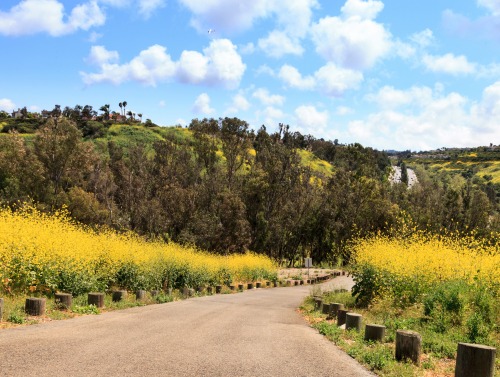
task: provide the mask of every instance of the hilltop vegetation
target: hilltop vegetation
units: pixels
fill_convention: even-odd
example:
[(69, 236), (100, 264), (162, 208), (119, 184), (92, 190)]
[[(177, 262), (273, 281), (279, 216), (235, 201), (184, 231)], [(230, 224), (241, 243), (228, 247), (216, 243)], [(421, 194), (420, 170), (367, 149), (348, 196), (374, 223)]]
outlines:
[(24, 202), (32, 200), (41, 211), (51, 212), (65, 206), (76, 221), (92, 226), (106, 226), (122, 231), (131, 230), (152, 239), (176, 242), (223, 254), (249, 250), (291, 263), (309, 255), (317, 262), (346, 263), (350, 257), (349, 244), (351, 240), (378, 232), (387, 233), (404, 216), (410, 217), (419, 228), (438, 232), (450, 228), (461, 231), (474, 231), (483, 238), (499, 228), (496, 192), (492, 194), (488, 185), (476, 184), (473, 179), (445, 174), (433, 174), (427, 169), (417, 169), (420, 184), (409, 190), (402, 184), (390, 185), (387, 179), (392, 165), (386, 154), (357, 144), (345, 145), (290, 131), (288, 126), (280, 125), (278, 132), (271, 133), (263, 126), (257, 131), (250, 130), (246, 121), (235, 118), (193, 120), (188, 127), (158, 127), (149, 120), (143, 123), (129, 119), (124, 124), (105, 116), (87, 120), (65, 110), (46, 119), (3, 119), (0, 137), (0, 200), (13, 208)]

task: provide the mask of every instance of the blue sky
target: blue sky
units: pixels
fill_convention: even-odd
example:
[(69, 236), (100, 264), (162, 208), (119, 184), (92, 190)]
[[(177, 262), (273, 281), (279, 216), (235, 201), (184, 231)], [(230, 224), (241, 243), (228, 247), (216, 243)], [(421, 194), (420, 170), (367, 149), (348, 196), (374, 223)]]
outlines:
[(55, 104), (72, 106), (90, 104), (96, 109), (109, 103), (112, 110), (119, 111), (118, 102), (128, 101), (127, 108), (160, 125), (186, 125), (194, 118), (235, 116), (245, 120), (255, 129), (264, 124), (270, 132), (276, 130), (279, 122), (289, 124), (292, 130), (344, 143), (356, 142), (379, 149), (420, 150), (443, 147), (500, 144), (500, 0), (377, 1), (373, 0), (255, 0), (248, 2), (237, 0), (1, 0), (0, 5), (0, 110), (10, 111), (25, 106), (32, 111), (53, 108)]

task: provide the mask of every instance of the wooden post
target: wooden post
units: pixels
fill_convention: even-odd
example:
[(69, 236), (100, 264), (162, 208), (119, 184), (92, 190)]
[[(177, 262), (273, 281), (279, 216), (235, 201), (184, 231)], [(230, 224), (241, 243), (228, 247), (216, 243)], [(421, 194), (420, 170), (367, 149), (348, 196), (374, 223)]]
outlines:
[(322, 314), (324, 314), (329, 315), (330, 313), (330, 304), (323, 304), (322, 309)]
[(256, 288), (261, 288), (262, 286), (261, 282), (256, 282)]
[(365, 333), (364, 340), (366, 341), (383, 342), (385, 335), (385, 333), (386, 327), (382, 325), (371, 324), (367, 324), (365, 328)]
[(136, 293), (136, 300), (142, 300), (146, 298), (146, 291), (144, 290), (137, 290)]
[(348, 310), (346, 309), (339, 309), (337, 312), (337, 326), (341, 326), (345, 324), (346, 322), (346, 315), (348, 312)]
[(278, 287), (278, 281), (275, 281), (274, 280), (273, 285), (275, 288)]
[(222, 290), (222, 286), (221, 285), (217, 285), (215, 288), (215, 290), (216, 294), (220, 294)]
[(236, 286), (234, 285), (230, 285), (229, 287), (231, 291), (235, 291), (236, 290)]
[(239, 284), (238, 286), (238, 290), (241, 291), (245, 290), (244, 289), (244, 285), (243, 284)]
[(344, 309), (344, 305), (341, 303), (333, 303), (331, 304), (330, 305), (330, 309), (331, 315), (334, 319), (337, 315), (337, 313), (339, 309)]
[(247, 288), (250, 290), (254, 288), (254, 287), (253, 283), (248, 283)]
[(158, 295), (159, 294), (159, 290), (151, 290), (150, 293), (152, 297), (154, 297)]
[(2, 298), (0, 298), (0, 322), (2, 321), (3, 311), (4, 303), (4, 299)]
[(346, 323), (345, 321), (346, 326), (346, 330), (354, 329), (359, 332), (361, 329), (362, 319), (362, 315), (355, 313), (346, 313)]
[(55, 296), (55, 302), (57, 307), (64, 309), (70, 309), (72, 305), (72, 295), (67, 293), (56, 293)]
[(213, 287), (210, 286), (206, 288), (207, 294), (210, 295), (213, 293)]
[(458, 343), (457, 355), (455, 373), (455, 377), (466, 377), (470, 376), (479, 377), (493, 377), (495, 370), (495, 358), (496, 350), (495, 348), (476, 344)]
[(100, 308), (104, 307), (104, 300), (105, 294), (103, 293), (88, 293), (88, 305), (94, 305), (98, 308)]
[(112, 301), (115, 302), (119, 302), (126, 298), (127, 296), (127, 291), (123, 290), (119, 290), (117, 291), (113, 291), (112, 294)]
[(266, 281), (266, 287), (270, 287), (271, 283), (270, 281)]
[(321, 310), (322, 311), (323, 302), (322, 299), (318, 298), (316, 299), (315, 300), (315, 309), (319, 311)]
[(40, 316), (45, 314), (46, 300), (45, 298), (27, 298), (26, 300), (25, 307), (25, 311), (28, 315), (35, 316)]
[(299, 281), (298, 280), (294, 280), (294, 286), (298, 286), (299, 285)]
[(396, 335), (396, 352), (395, 356), (397, 361), (401, 361), (407, 359), (411, 360), (414, 364), (419, 365), (420, 363), (420, 358), (422, 350), (422, 339), (421, 335), (413, 331), (397, 330)]

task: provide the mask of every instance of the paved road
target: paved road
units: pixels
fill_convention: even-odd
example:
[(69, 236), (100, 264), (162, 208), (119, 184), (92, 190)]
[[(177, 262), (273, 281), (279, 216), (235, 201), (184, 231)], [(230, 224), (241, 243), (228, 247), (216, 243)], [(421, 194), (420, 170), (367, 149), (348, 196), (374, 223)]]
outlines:
[[(300, 286), (284, 288), (252, 290), (239, 294), (209, 296), (159, 305), (141, 307), (37, 325), (0, 330), (0, 376), (192, 376), (325, 376), (360, 377), (372, 375), (310, 327), (295, 310), (310, 292), (311, 287)], [(339, 277), (323, 285), (328, 286), (348, 287), (353, 282), (345, 277)]]

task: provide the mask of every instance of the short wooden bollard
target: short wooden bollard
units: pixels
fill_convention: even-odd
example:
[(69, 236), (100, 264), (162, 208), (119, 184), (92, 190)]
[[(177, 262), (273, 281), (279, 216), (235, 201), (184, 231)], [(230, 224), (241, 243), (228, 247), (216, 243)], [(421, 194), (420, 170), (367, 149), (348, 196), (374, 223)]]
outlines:
[(341, 326), (345, 324), (346, 322), (346, 315), (348, 312), (348, 310), (346, 309), (339, 309), (337, 312), (337, 326)]
[(210, 295), (213, 293), (213, 287), (210, 286), (206, 288), (207, 294)]
[(25, 311), (28, 315), (35, 316), (40, 316), (45, 314), (46, 300), (45, 298), (27, 298), (26, 300), (25, 307)]
[(273, 285), (275, 288), (278, 287), (278, 281), (275, 281), (274, 280)]
[(117, 291), (113, 291), (112, 294), (112, 301), (115, 302), (119, 302), (126, 298), (127, 296), (127, 291), (123, 290), (119, 290)]
[(93, 305), (97, 307), (98, 308), (103, 308), (104, 306), (104, 300), (105, 294), (103, 293), (89, 293), (88, 296), (88, 305)]
[(382, 342), (384, 341), (386, 327), (382, 325), (372, 324), (367, 324), (365, 328), (365, 332), (364, 339), (365, 341)]
[(217, 285), (215, 288), (215, 292), (216, 294), (220, 294), (222, 290), (222, 286), (221, 285)]
[(236, 286), (234, 285), (230, 285), (229, 287), (231, 291), (235, 291), (236, 290)]
[(158, 295), (159, 294), (159, 290), (151, 290), (150, 293), (152, 297), (154, 297)]
[(253, 289), (254, 288), (254, 284), (252, 283), (248, 283), (247, 288), (249, 290)]
[(323, 303), (322, 299), (318, 298), (316, 299), (315, 300), (315, 310), (322, 310)]
[(337, 315), (338, 310), (343, 309), (344, 309), (344, 305), (341, 303), (331, 303), (330, 306), (330, 310), (331, 316), (335, 318)]
[(239, 284), (238, 286), (238, 290), (241, 291), (245, 290), (244, 289), (244, 285), (243, 284)]
[(322, 314), (324, 314), (329, 315), (330, 311), (330, 304), (323, 304), (322, 309)]
[(271, 283), (270, 281), (266, 281), (266, 287), (270, 287)]
[(345, 321), (346, 326), (346, 330), (349, 330), (354, 329), (359, 332), (361, 331), (362, 317), (362, 315), (355, 313), (346, 313), (346, 323)]
[(261, 288), (262, 284), (261, 286), (261, 282), (256, 282), (256, 288)]
[(411, 331), (401, 330), (397, 330), (396, 335), (396, 347), (395, 356), (397, 361), (410, 360), (415, 364), (418, 365), (420, 364), (420, 358), (422, 350), (422, 339), (421, 335), (415, 332)]
[(71, 308), (72, 304), (72, 295), (68, 293), (56, 293), (55, 296), (55, 302), (57, 306), (63, 309), (67, 309)]
[(2, 298), (0, 298), (0, 322), (2, 321), (3, 313), (4, 299)]
[(298, 280), (294, 280), (294, 286), (298, 286), (300, 283)]
[(495, 369), (495, 360), (496, 348), (477, 344), (459, 343), (458, 346), (455, 373), (455, 377), (466, 377), (470, 376), (479, 377), (493, 377)]
[(137, 290), (136, 293), (136, 300), (141, 301), (139, 300), (144, 300), (146, 297), (146, 291), (144, 290)]

